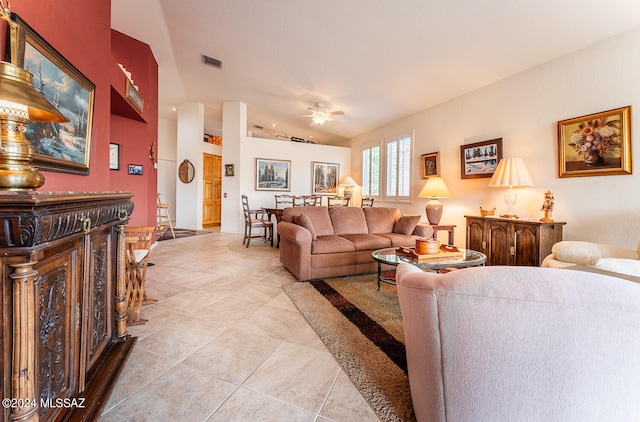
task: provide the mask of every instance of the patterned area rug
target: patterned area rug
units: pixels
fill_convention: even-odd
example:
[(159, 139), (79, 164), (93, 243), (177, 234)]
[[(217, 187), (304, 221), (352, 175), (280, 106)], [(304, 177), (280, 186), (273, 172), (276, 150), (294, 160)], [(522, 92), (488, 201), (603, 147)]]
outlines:
[(406, 371), (406, 357), (404, 343), (404, 335), (397, 295), (395, 286), (384, 284), (378, 292), (376, 274), (292, 283), (283, 286), (284, 290), (298, 308), (382, 421), (415, 421)]
[[(207, 234), (211, 233), (210, 231), (200, 230), (194, 230), (182, 229), (174, 228), (175, 237), (176, 239), (198, 235)], [(168, 240), (172, 240), (173, 238), (171, 231), (168, 229), (163, 232), (161, 236), (158, 236), (157, 240), (159, 241)]]

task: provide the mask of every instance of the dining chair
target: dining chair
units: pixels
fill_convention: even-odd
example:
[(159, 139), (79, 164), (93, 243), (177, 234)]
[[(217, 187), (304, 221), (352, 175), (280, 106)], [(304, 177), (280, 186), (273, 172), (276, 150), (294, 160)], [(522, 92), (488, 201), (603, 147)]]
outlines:
[(321, 204), (322, 197), (317, 195), (303, 195), (299, 196), (293, 196), (294, 206), (320, 206)]
[[(273, 247), (273, 222), (265, 220), (265, 213), (263, 209), (257, 210), (251, 210), (249, 206), (247, 195), (241, 195), (245, 223), (244, 226), (244, 232), (243, 243), (248, 249), (251, 238), (262, 238), (266, 243), (269, 239)], [(253, 234), (253, 229), (258, 229), (262, 231), (262, 234)]]
[(167, 203), (162, 203), (160, 196), (162, 194), (158, 193), (157, 196), (157, 222), (156, 231), (160, 232), (159, 236), (162, 236), (167, 227), (170, 229), (173, 238), (175, 239), (175, 234), (172, 222), (169, 213), (169, 207), (173, 204)]
[(145, 285), (149, 254), (151, 249), (153, 234), (157, 228), (150, 226), (126, 226), (124, 235), (126, 251), (125, 270), (127, 277), (127, 287), (126, 291), (127, 305), (127, 325), (138, 325), (145, 324), (148, 320), (140, 318), (141, 305), (155, 303), (158, 301), (146, 297)]
[(293, 195), (285, 194), (275, 194), (275, 199), (276, 209), (281, 209), (294, 206), (294, 197)]
[(375, 198), (362, 198), (361, 201), (361, 207), (373, 207), (374, 199)]
[(328, 203), (328, 207), (341, 206), (349, 206), (350, 198), (347, 198), (339, 196), (330, 196), (332, 197), (327, 197)]

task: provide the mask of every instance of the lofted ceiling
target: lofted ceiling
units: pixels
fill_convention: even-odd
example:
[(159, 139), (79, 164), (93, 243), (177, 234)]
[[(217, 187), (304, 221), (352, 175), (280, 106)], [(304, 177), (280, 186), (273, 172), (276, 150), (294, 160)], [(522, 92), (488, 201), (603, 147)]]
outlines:
[[(255, 136), (285, 139), (291, 136), (324, 144), (345, 145), (348, 139), (500, 80), (611, 36), (640, 26), (640, 2), (636, 0), (538, 0), (181, 0), (112, 0), (112, 28), (150, 45), (159, 66), (159, 118), (176, 120), (175, 106), (197, 101), (205, 105), (205, 131), (221, 135), (223, 101), (241, 101), (247, 105), (248, 128)], [(325, 111), (340, 110), (345, 112), (320, 126), (310, 126), (309, 111), (319, 101)], [(222, 61), (221, 69), (202, 64), (202, 54)]]

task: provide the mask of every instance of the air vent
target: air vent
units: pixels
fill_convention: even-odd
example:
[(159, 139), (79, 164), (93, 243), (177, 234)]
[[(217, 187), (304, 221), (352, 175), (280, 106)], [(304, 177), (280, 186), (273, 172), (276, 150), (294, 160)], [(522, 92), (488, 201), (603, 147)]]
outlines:
[(221, 69), (222, 67), (222, 61), (219, 60), (208, 56), (203, 54), (201, 54), (202, 62), (207, 65)]

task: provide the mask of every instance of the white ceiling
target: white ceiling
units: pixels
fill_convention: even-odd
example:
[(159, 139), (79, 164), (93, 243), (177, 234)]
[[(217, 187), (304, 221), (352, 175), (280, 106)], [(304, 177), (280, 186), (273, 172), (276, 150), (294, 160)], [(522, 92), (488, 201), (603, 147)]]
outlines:
[[(223, 101), (242, 101), (247, 105), (249, 129), (257, 136), (272, 137), (278, 134), (308, 139), (311, 134), (315, 143), (336, 144), (385, 124), (477, 89), (613, 35), (640, 26), (640, 0), (422, 0), (112, 0), (112, 28), (150, 45), (159, 66), (159, 117), (175, 121), (176, 113), (171, 109), (187, 102), (199, 102), (205, 105), (205, 131), (221, 135)], [(342, 110), (346, 114), (319, 126), (310, 127), (306, 108), (322, 101), (327, 110)], [(201, 64), (201, 53), (223, 61), (222, 70)], [(264, 126), (265, 130), (257, 130), (254, 125)]]

